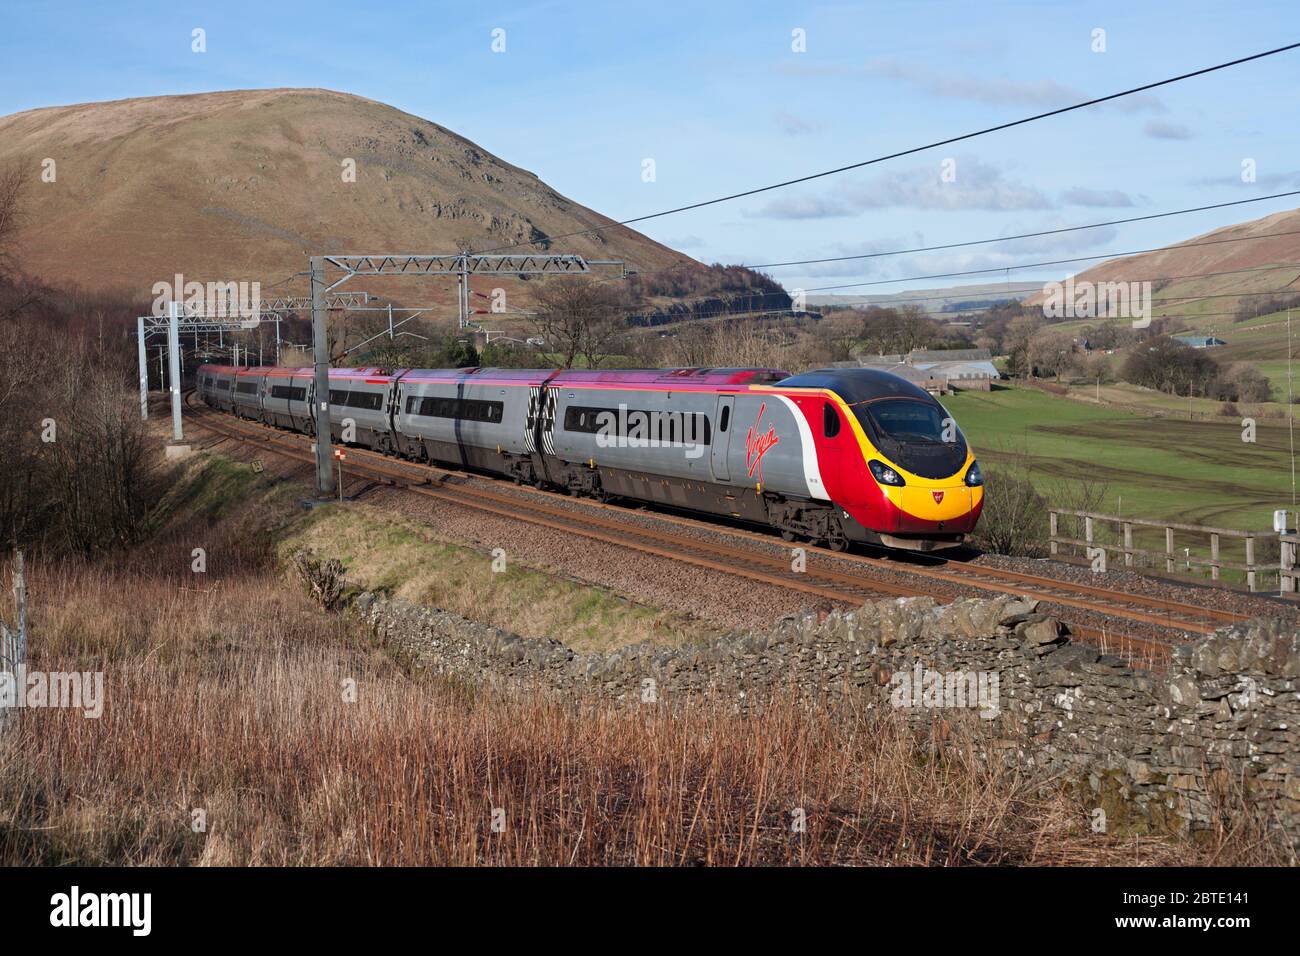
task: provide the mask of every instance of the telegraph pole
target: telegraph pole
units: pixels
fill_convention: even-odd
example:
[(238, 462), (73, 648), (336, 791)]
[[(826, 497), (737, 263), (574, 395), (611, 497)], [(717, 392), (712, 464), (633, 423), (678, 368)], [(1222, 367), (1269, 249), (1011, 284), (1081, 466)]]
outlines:
[(144, 317), (138, 317), (137, 322), (139, 381), (139, 393), (141, 418), (147, 420), (148, 415), (148, 373), (144, 323)]
[(168, 347), (170, 360), (169, 364), (173, 428), (173, 441), (178, 442), (183, 440), (181, 410), (180, 352), (179, 343), (179, 304), (173, 301), (169, 303)]
[(330, 361), (327, 332), (327, 310), (325, 298), (325, 270), (323, 257), (313, 256), (310, 260), (311, 311), (313, 335), (316, 437), (315, 446), (316, 478), (316, 491), (318, 499), (327, 499), (333, 496), (335, 484), (332, 468), (331, 436), (329, 406), (329, 367)]

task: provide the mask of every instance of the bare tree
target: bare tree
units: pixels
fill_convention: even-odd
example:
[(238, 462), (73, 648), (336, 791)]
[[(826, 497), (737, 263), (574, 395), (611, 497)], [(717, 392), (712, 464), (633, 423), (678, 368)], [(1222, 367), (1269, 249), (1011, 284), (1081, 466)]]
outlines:
[(0, 170), (0, 281), (11, 280), (17, 271), (15, 260), (17, 235), (25, 220), (25, 213), (22, 200), (26, 182), (26, 176), (19, 165), (14, 164)]
[(890, 308), (869, 308), (862, 317), (860, 336), (864, 341), (868, 350), (880, 354), (897, 354), (906, 355), (915, 349), (925, 346), (937, 334), (938, 326), (916, 304), (907, 304), (898, 309)]
[(589, 367), (597, 367), (625, 331), (625, 296), (620, 290), (589, 280), (574, 278), (546, 280), (535, 294), (536, 313), (531, 317), (531, 324), (536, 333), (546, 339), (546, 349), (558, 356), (558, 365), (571, 368), (577, 358), (582, 357)]

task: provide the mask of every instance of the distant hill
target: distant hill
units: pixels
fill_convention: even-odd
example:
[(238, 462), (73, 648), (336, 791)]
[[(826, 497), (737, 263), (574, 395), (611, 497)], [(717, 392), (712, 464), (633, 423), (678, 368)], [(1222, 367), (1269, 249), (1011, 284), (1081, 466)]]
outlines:
[[(1268, 295), (1234, 297), (1242, 293), (1276, 292), (1283, 297), (1300, 291), (1300, 210), (1290, 210), (1208, 232), (1160, 251), (1109, 260), (1076, 275), (1076, 282), (1087, 280), (1095, 283), (1169, 278), (1152, 282), (1153, 316), (1186, 317), (1195, 328), (1205, 324), (1194, 320), (1203, 318), (1211, 325), (1232, 325), (1232, 313), (1244, 304), (1267, 301)], [(1249, 236), (1267, 237), (1248, 241), (1212, 242)], [(1035, 293), (1026, 303), (1039, 304), (1044, 296)], [(1188, 280), (1168, 277), (1203, 275)], [(1203, 273), (1230, 273), (1207, 276)]]
[[(369, 99), (320, 89), (277, 89), (144, 98), (32, 110), (0, 118), (0, 165), (16, 160), (33, 170), (27, 197), (30, 221), (21, 238), (23, 268), (51, 283), (73, 282), (89, 289), (117, 289), (148, 298), (151, 285), (181, 272), (187, 279), (272, 281), (305, 269), (307, 253), (455, 253), (463, 247), (483, 249), (605, 225), (611, 220), (557, 193), (531, 173), (498, 158), (442, 126)], [(626, 227), (616, 226), (594, 236), (565, 240), (550, 250), (625, 261), (638, 270), (699, 269), (697, 262)], [(435, 293), (440, 301), (454, 302), (454, 280), (444, 277), (420, 289), (405, 281), (353, 280), (352, 287), (413, 301)], [(40, 182), (41, 164), (47, 157), (56, 161), (56, 182)], [(343, 162), (355, 159), (356, 182), (343, 181)], [(511, 252), (539, 251), (539, 246), (521, 246)]]
[(810, 306), (864, 306), (875, 305), (883, 308), (898, 307), (912, 302), (928, 312), (959, 311), (964, 309), (977, 310), (999, 301), (1024, 299), (1029, 293), (1021, 291), (1026, 284), (1001, 282), (930, 289), (921, 289), (892, 293), (807, 295), (806, 300)]

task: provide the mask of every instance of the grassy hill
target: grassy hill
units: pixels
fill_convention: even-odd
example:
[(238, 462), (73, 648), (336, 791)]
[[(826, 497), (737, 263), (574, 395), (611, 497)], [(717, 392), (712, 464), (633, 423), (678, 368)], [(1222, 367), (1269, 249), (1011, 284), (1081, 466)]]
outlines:
[[(491, 248), (608, 224), (610, 220), (557, 193), (531, 173), (500, 159), (438, 124), (365, 98), (319, 89), (273, 89), (145, 98), (40, 109), (0, 117), (0, 168), (13, 161), (32, 173), (26, 196), (30, 221), (18, 240), (24, 269), (51, 283), (148, 295), (152, 284), (182, 272), (187, 279), (271, 281), (305, 269), (307, 253), (442, 252)], [(698, 263), (623, 226), (576, 238), (552, 249), (604, 259), (621, 258), (638, 269), (698, 268)], [(380, 293), (455, 304), (454, 280), (445, 277), (353, 286)], [(39, 181), (43, 160), (55, 160), (56, 181)], [(344, 180), (346, 160), (355, 160), (355, 182)], [(493, 280), (511, 293), (526, 284)]]

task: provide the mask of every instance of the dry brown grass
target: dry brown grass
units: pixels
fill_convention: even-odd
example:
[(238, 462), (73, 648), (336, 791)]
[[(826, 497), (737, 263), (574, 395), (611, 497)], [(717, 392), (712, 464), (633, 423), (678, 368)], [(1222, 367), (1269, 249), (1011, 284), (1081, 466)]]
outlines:
[[(100, 721), (59, 710), (25, 711), (0, 743), (0, 862), (14, 864), (773, 864), (892, 863), (931, 864), (1187, 862), (1192, 850), (1150, 841), (1118, 843), (1087, 833), (1083, 811), (1062, 795), (1036, 795), (1008, 772), (984, 767), (954, 738), (940, 756), (888, 717), (777, 701), (760, 715), (740, 716), (724, 705), (696, 702), (674, 710), (654, 706), (567, 705), (539, 697), (502, 697), (439, 681), (413, 681), (376, 647), (357, 640), (346, 620), (321, 613), (303, 596), (262, 575), (186, 592), (137, 574), (71, 570), (38, 576), (41, 667), (84, 666), (100, 652), (106, 659), (107, 707)], [(206, 810), (207, 832), (191, 832), (192, 809)], [(807, 833), (790, 828), (795, 807), (807, 812)], [(356, 681), (356, 703), (344, 701), (344, 681)], [(505, 830), (493, 832), (492, 813), (500, 808)]]
[[(99, 721), (64, 710), (22, 710), (0, 736), (0, 864), (876, 864), (1129, 864), (1263, 861), (1262, 851), (1242, 832), (1224, 831), (1209, 848), (1152, 840), (1119, 840), (1089, 833), (1085, 809), (1058, 790), (1036, 792), (1010, 772), (975, 760), (958, 724), (941, 749), (910, 734), (891, 716), (777, 700), (758, 714), (740, 715), (725, 703), (689, 702), (679, 706), (565, 704), (538, 696), (507, 696), (406, 673), (345, 618), (322, 612), (274, 571), (262, 546), (242, 547), (222, 523), (183, 527), (110, 567), (78, 565), (32, 568), (36, 668), (104, 670), (107, 706)], [(220, 557), (201, 586), (184, 572), (193, 535), (200, 533)], [(791, 811), (806, 812), (807, 832), (793, 831)], [(206, 811), (206, 831), (192, 830), (194, 809)], [(355, 681), (356, 702), (344, 699), (348, 681)]]

